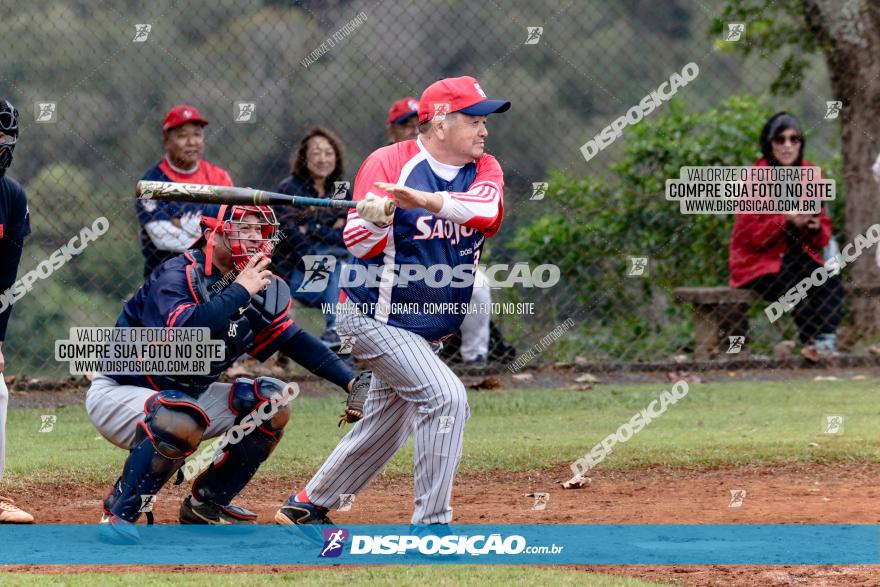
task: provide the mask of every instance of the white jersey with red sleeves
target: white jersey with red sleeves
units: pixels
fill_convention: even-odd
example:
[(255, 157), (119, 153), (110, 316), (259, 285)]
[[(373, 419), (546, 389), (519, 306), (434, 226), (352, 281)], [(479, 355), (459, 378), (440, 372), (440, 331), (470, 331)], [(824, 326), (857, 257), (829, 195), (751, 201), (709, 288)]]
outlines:
[[(371, 276), (364, 285), (344, 287), (343, 299), (347, 297), (359, 305), (360, 310), (381, 322), (411, 331), (431, 341), (439, 340), (451, 334), (460, 326), (465, 314), (461, 311), (428, 314), (412, 311), (416, 308), (428, 308), (438, 304), (456, 304), (447, 308), (464, 308), (471, 301), (472, 277), (484, 240), (498, 232), (503, 216), (503, 173), (496, 159), (488, 154), (463, 166), (447, 165), (433, 159), (418, 139), (388, 145), (373, 152), (362, 165), (355, 180), (353, 201), (363, 200), (370, 193), (384, 198), (390, 195), (374, 186), (374, 182), (389, 182), (443, 195), (443, 208), (436, 214), (425, 209), (395, 210), (392, 225), (382, 228), (360, 217), (353, 208), (349, 213), (343, 237), (347, 248), (356, 257), (352, 264), (364, 266), (351, 268), (343, 283), (361, 283), (353, 278), (357, 274)], [(426, 268), (426, 279), (409, 279), (405, 286), (393, 283), (395, 275), (404, 265), (419, 265)], [(466, 280), (454, 279), (451, 284), (438, 286), (444, 276), (469, 274)]]

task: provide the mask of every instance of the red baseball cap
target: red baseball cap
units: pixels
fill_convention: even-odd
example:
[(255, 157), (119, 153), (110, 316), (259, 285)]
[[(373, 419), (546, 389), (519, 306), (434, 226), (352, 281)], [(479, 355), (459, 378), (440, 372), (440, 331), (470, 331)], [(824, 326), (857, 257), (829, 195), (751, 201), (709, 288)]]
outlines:
[(188, 105), (178, 105), (169, 110), (164, 119), (162, 127), (163, 131), (169, 130), (190, 122), (200, 124), (203, 126), (208, 124), (208, 121), (202, 117), (200, 113), (195, 107)]
[(510, 101), (487, 99), (486, 95), (475, 78), (468, 76), (442, 79), (427, 87), (421, 97), (419, 104), (419, 124), (430, 121), (436, 114), (452, 112), (458, 112), (475, 116), (484, 116), (494, 113), (506, 112), (510, 107)]
[(401, 124), (411, 117), (418, 114), (419, 105), (416, 99), (412, 97), (406, 97), (396, 101), (392, 104), (388, 114), (387, 121), (388, 124)]

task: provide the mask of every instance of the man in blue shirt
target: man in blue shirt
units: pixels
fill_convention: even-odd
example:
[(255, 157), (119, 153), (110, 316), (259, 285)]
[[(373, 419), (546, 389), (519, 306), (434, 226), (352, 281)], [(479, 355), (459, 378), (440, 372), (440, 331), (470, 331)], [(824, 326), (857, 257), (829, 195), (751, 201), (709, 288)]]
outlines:
[[(142, 287), (124, 305), (116, 327), (141, 328), (208, 328), (212, 340), (221, 341), (225, 348), (222, 359), (211, 362), (208, 374), (177, 375), (152, 371), (121, 373), (95, 373), (86, 397), (86, 411), (100, 433), (113, 444), (130, 451), (121, 474), (104, 502), (103, 535), (113, 541), (136, 542), (139, 536), (133, 525), (166, 482), (175, 475), (203, 439), (222, 436), (268, 401), (282, 400), (287, 386), (272, 377), (236, 378), (231, 384), (217, 382), (222, 373), (245, 353), (262, 362), (279, 351), (316, 374), (349, 392), (369, 383), (369, 373), (356, 376), (339, 357), (294, 323), (290, 315), (289, 286), (267, 269), (279, 226), (270, 207), (222, 205), (216, 218), (201, 217), (204, 234), (183, 254), (163, 262), (149, 276)], [(181, 506), (179, 520), (186, 524), (255, 524), (256, 515), (231, 503), (279, 443), (290, 414), (290, 406), (286, 404), (234, 444), (230, 442), (204, 473), (194, 480), (192, 491)]]

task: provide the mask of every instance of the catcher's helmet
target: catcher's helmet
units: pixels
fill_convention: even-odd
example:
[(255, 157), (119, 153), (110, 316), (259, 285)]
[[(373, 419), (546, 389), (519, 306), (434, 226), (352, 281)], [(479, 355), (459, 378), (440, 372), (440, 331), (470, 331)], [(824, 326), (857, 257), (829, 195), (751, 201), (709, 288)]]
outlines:
[(13, 152), (18, 139), (19, 131), (19, 116), (18, 112), (12, 104), (4, 97), (0, 97), (0, 136), (0, 168), (0, 178), (4, 175), (7, 168), (11, 165), (13, 157)]
[[(271, 207), (267, 206), (243, 205), (221, 205), (217, 217), (202, 216), (200, 223), (206, 230), (213, 229), (225, 237), (225, 242), (230, 251), (236, 268), (242, 270), (247, 264), (250, 257), (255, 254), (260, 252), (270, 257), (274, 248), (279, 240), (278, 231), (279, 224)], [(200, 246), (207, 243), (206, 262), (206, 274), (211, 275), (213, 244), (213, 238), (209, 239), (204, 233), (193, 246)], [(254, 235), (246, 236), (241, 234), (243, 229), (250, 226), (259, 226), (259, 236)], [(256, 250), (248, 251), (243, 241), (258, 242)], [(246, 216), (254, 216), (257, 221), (245, 221)]]

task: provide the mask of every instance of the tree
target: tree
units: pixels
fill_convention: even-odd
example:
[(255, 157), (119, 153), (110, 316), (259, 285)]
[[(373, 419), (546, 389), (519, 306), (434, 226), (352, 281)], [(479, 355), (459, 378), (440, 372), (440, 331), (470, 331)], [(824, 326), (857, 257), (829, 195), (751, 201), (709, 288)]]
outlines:
[[(720, 33), (727, 22), (744, 22), (747, 27), (746, 43), (730, 45), (745, 56), (757, 50), (766, 55), (787, 52), (771, 89), (774, 93), (791, 94), (799, 88), (805, 70), (809, 65), (807, 55), (820, 51), (825, 56), (834, 97), (829, 99), (843, 102), (840, 114), (843, 178), (846, 183), (845, 229), (848, 242), (878, 220), (876, 209), (877, 186), (872, 178), (871, 167), (877, 154), (880, 134), (880, 56), (880, 4), (875, 0), (786, 0), (781, 2), (745, 0), (730, 0), (721, 18), (713, 24), (713, 33)], [(855, 295), (847, 302), (852, 322), (861, 335), (880, 333), (880, 300), (867, 296)], [(862, 255), (850, 268), (849, 275), (853, 284), (862, 287), (880, 283), (880, 273), (872, 255)]]

